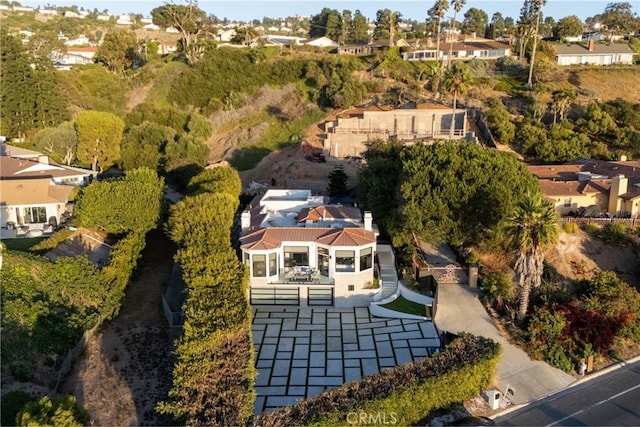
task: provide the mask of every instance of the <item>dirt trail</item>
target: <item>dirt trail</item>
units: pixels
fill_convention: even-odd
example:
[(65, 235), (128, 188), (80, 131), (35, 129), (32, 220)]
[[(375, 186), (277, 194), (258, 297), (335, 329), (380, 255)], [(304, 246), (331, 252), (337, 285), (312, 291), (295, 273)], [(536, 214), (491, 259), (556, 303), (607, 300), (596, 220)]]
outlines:
[(173, 244), (162, 231), (154, 230), (148, 234), (142, 261), (142, 270), (137, 280), (129, 286), (119, 316), (108, 324), (88, 343), (86, 351), (76, 362), (72, 371), (61, 386), (61, 392), (75, 395), (83, 406), (87, 408), (95, 425), (170, 425), (172, 420), (155, 413), (154, 409), (158, 401), (165, 399), (170, 386), (173, 364), (173, 337), (162, 310), (161, 297), (165, 290), (170, 276), (175, 248)]

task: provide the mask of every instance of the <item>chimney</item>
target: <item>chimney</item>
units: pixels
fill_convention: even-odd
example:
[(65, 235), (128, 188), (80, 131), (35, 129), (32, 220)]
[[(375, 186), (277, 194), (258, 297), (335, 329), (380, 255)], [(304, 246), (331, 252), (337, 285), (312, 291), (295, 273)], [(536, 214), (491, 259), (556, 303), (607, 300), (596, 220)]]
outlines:
[(241, 217), (241, 231), (243, 232), (249, 230), (251, 225), (251, 215), (249, 210), (246, 210), (242, 212)]
[(49, 159), (47, 155), (39, 155), (38, 158), (38, 162), (42, 164), (49, 164)]
[(595, 43), (593, 39), (589, 39), (588, 42), (588, 50), (589, 52), (593, 52), (594, 50), (594, 45)]
[(364, 229), (368, 231), (372, 231), (372, 214), (370, 211), (366, 211), (364, 214)]
[(623, 175), (619, 175), (612, 178), (611, 185), (609, 193), (608, 210), (609, 213), (614, 216), (618, 214), (621, 208), (621, 202), (620, 195), (627, 193), (628, 183), (628, 178)]

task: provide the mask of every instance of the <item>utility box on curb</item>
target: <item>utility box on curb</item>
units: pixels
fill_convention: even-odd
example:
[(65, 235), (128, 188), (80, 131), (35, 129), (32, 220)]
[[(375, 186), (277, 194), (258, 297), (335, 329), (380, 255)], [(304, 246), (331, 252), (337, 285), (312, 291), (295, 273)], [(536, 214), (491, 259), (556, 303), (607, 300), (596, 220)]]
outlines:
[(500, 408), (500, 402), (502, 395), (502, 394), (499, 390), (495, 389), (491, 389), (487, 391), (488, 399), (488, 403), (491, 409), (496, 410)]
[(472, 266), (469, 266), (469, 274), (468, 278), (469, 286), (472, 288), (476, 288), (478, 283), (478, 266), (474, 265), (470, 265)]

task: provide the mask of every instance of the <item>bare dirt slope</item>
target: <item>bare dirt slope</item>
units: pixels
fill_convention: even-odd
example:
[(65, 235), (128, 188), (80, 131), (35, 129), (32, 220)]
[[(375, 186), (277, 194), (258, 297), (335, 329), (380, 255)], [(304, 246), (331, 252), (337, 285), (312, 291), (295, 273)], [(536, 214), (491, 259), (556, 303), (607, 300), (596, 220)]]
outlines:
[(547, 251), (546, 260), (561, 275), (573, 280), (589, 278), (599, 270), (614, 271), (627, 283), (640, 289), (640, 280), (636, 271), (637, 263), (637, 256), (632, 248), (611, 246), (581, 230), (574, 233), (561, 233), (558, 243)]
[(172, 421), (153, 412), (157, 402), (166, 398), (171, 382), (173, 363), (173, 338), (162, 310), (161, 298), (170, 276), (175, 248), (162, 231), (155, 230), (147, 236), (147, 244), (143, 254), (143, 268), (137, 280), (129, 286), (119, 316), (108, 324), (88, 343), (86, 350), (76, 362), (73, 369), (61, 387), (61, 392), (74, 395), (90, 413), (93, 425), (107, 426), (128, 425), (168, 425)]
[(241, 108), (219, 111), (210, 117), (213, 133), (207, 142), (210, 149), (209, 162), (214, 163), (231, 157), (236, 149), (242, 146), (251, 146), (259, 143), (269, 128), (269, 121), (278, 121), (287, 122), (299, 118), (302, 114), (315, 106), (305, 102), (300, 96), (295, 85), (290, 84), (281, 88), (263, 87), (254, 95), (249, 98)]
[(348, 177), (348, 187), (355, 186), (357, 182), (357, 174), (361, 164), (354, 160), (344, 160), (327, 157), (326, 163), (318, 163), (307, 160), (303, 154), (300, 144), (296, 144), (268, 155), (253, 169), (240, 173), (244, 189), (253, 181), (267, 185), (275, 184), (274, 187), (287, 188), (309, 188), (321, 194), (325, 194), (328, 181), (328, 176), (336, 166), (342, 165)]

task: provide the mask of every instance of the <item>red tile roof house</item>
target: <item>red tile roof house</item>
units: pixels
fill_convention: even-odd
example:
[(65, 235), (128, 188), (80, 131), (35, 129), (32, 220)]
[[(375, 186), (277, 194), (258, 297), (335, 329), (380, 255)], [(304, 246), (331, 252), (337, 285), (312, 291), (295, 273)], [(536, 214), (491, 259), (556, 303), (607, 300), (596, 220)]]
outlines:
[(373, 225), (371, 212), (364, 212), (364, 219), (358, 208), (338, 205), (327, 205), (325, 197), (312, 195), (310, 190), (290, 190), (270, 189), (260, 196), (241, 214), (241, 244), (242, 258), (249, 269), (251, 304), (310, 306), (367, 307), (379, 289), (370, 289), (374, 278), (374, 262), (377, 232)]
[(37, 159), (0, 156), (0, 224), (3, 238), (11, 238), (24, 233), (39, 234), (47, 230), (49, 225), (55, 226), (60, 223), (63, 215), (66, 211), (70, 193), (76, 185), (85, 185), (95, 177), (95, 173), (88, 170), (60, 165), (53, 162), (45, 155), (40, 155)]
[(640, 217), (640, 163), (636, 161), (609, 161), (580, 159), (570, 163), (551, 165), (527, 165), (528, 170), (539, 179), (545, 198), (554, 204), (558, 213), (564, 215), (575, 212), (580, 208), (595, 205), (607, 212), (612, 216), (636, 218)]

